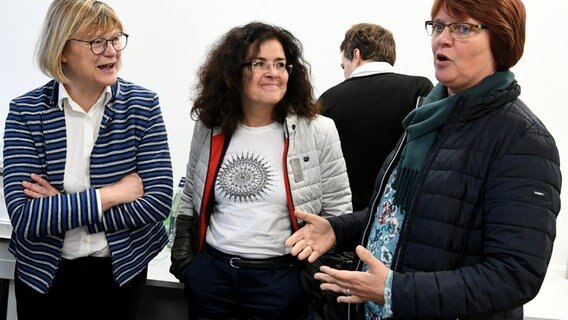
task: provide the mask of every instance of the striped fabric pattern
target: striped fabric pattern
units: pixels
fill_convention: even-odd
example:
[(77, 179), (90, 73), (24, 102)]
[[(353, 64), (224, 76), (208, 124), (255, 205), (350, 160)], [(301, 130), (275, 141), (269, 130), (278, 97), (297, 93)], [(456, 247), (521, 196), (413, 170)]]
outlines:
[[(119, 78), (112, 88), (112, 97), (106, 106), (98, 137), (91, 154), (90, 165), (91, 188), (74, 194), (63, 194), (63, 187), (66, 151), (66, 133), (64, 112), (57, 107), (58, 95), (58, 83), (52, 81), (41, 87), (11, 101), (4, 132), (4, 186), (6, 206), (14, 229), (9, 247), (17, 260), (17, 272), (20, 279), (29, 286), (39, 292), (46, 293), (52, 282), (60, 260), (65, 231), (85, 225), (90, 233), (105, 231), (112, 257), (114, 276), (118, 284), (123, 285), (143, 270), (165, 245), (167, 238), (162, 222), (167, 217), (171, 206), (173, 187), (171, 163), (166, 130), (161, 113), (158, 96), (153, 92)], [(141, 176), (144, 186), (144, 196), (134, 202), (116, 206), (104, 212), (100, 219), (97, 206), (96, 189), (113, 184), (131, 172), (136, 172)], [(21, 185), (21, 181), (31, 181), (30, 173), (35, 173), (47, 179), (61, 194), (56, 196), (33, 199), (26, 198)]]

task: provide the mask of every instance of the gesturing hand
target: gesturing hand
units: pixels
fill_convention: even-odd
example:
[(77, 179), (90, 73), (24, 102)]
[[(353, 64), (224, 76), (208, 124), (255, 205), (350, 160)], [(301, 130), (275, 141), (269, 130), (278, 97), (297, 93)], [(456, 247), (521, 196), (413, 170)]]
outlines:
[(385, 280), (388, 275), (389, 269), (370, 252), (362, 246), (357, 246), (356, 253), (362, 261), (369, 266), (368, 270), (364, 272), (339, 270), (324, 266), (320, 267), (320, 271), (314, 275), (314, 278), (322, 282), (320, 289), (328, 291), (332, 291), (340, 294), (336, 301), (343, 303), (361, 303), (365, 301), (373, 301), (379, 304), (384, 304), (384, 290)]
[(336, 239), (331, 225), (328, 220), (317, 215), (302, 211), (296, 209), (295, 213), (296, 217), (306, 222), (306, 225), (301, 228), (292, 235), (284, 242), (287, 247), (292, 247), (291, 254), (295, 256), (297, 255), (299, 260), (303, 260), (307, 258), (308, 262), (312, 263), (316, 261), (318, 257), (322, 255), (331, 249), (335, 243)]

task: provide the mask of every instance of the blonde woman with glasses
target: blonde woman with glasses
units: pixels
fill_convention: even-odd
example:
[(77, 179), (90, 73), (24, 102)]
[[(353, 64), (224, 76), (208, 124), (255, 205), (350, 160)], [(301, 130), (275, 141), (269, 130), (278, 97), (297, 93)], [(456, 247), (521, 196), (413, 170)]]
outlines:
[(138, 306), (145, 284), (148, 262), (161, 251), (167, 240), (162, 221), (169, 214), (172, 192), (172, 172), (165, 128), (162, 119), (158, 97), (155, 93), (118, 77), (122, 52), (127, 46), (128, 36), (115, 12), (103, 2), (88, 0), (54, 0), (49, 8), (37, 48), (39, 67), (52, 81), (11, 101), (4, 132), (4, 187), (7, 209), (14, 229), (9, 248), (16, 258), (15, 285), (18, 319), (136, 319)]

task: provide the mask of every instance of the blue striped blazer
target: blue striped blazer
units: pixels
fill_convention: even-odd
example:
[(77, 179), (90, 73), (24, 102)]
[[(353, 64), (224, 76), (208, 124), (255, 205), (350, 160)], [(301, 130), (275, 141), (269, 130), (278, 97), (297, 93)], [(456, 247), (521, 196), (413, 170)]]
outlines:
[[(63, 188), (66, 153), (66, 133), (64, 112), (58, 106), (58, 83), (53, 80), (41, 87), (11, 101), (4, 132), (4, 186), (6, 206), (13, 226), (13, 231), (9, 248), (16, 258), (16, 271), (19, 279), (38, 292), (44, 293), (48, 291), (61, 258), (61, 252), (65, 231), (85, 225), (90, 233), (105, 231), (110, 248), (115, 281), (121, 286), (141, 272), (165, 245), (167, 238), (162, 222), (170, 211), (173, 189), (172, 172), (166, 130), (161, 113), (157, 94), (120, 78), (112, 87), (112, 97), (106, 105), (98, 136), (90, 157), (90, 172), (91, 188), (77, 193), (65, 194)], [(95, 190), (116, 182), (131, 172), (138, 172), (144, 184), (144, 195), (136, 201), (110, 208), (99, 217)], [(21, 181), (31, 181), (30, 173), (35, 173), (47, 179), (61, 194), (55, 196), (31, 199), (24, 195)]]

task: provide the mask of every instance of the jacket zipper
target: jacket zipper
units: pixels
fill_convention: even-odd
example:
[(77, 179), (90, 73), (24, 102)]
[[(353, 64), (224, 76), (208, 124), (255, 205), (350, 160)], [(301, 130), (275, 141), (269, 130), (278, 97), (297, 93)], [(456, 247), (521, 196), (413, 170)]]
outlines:
[[(387, 177), (389, 177), (393, 170), (395, 165), (398, 161), (402, 150), (405, 144), (407, 134), (405, 130), (402, 136), (401, 141), (398, 146), (381, 179), (380, 186), (373, 201), (372, 205), (369, 209), (369, 219), (366, 226), (364, 230), (363, 236), (360, 244), (365, 247), (367, 240), (368, 242), (369, 229), (375, 217), (374, 213), (380, 202), (382, 195), (386, 182)], [(354, 307), (353, 303), (348, 305), (347, 319), (351, 320), (352, 308)], [(357, 264), (355, 270), (359, 270), (362, 266), (362, 262), (360, 258)]]
[(455, 118), (460, 114), (459, 110), (463, 104), (457, 104), (460, 102), (456, 102), (457, 105), (446, 123), (443, 125), (438, 138), (432, 147), (430, 152), (425, 160), (421, 173), (418, 177), (416, 186), (413, 191), (412, 200), (405, 215), (406, 215), (401, 231), (395, 253), (395, 260), (391, 267), (392, 272), (397, 271), (400, 258), (400, 254), (402, 245), (398, 245), (404, 243), (405, 236), (407, 232), (407, 227), (415, 202), (417, 198), (418, 191), (420, 190), (425, 179), (426, 168), (430, 168), (432, 162), (432, 158), (437, 154), (442, 145), (442, 140), (444, 140), (449, 124), (455, 122)]
[(298, 221), (294, 213), (295, 210), (294, 203), (292, 196), (288, 174), (287, 163), (290, 138), (289, 136), (290, 134), (287, 125), (287, 121), (284, 122), (284, 133), (285, 137), (282, 163), (283, 167), (283, 174), (287, 205), (288, 210), (292, 228), (292, 234), (299, 229)]

